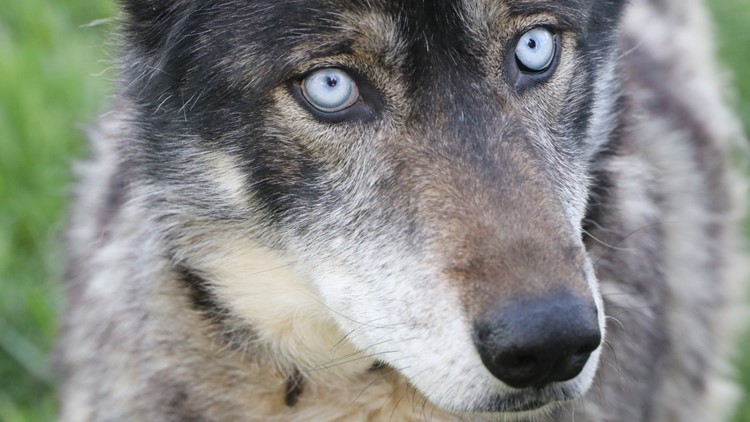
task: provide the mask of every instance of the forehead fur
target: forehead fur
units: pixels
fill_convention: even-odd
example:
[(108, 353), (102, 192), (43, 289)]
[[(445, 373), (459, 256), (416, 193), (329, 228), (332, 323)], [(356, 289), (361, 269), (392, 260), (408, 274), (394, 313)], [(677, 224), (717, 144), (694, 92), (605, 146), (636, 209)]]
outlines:
[[(436, 0), (427, 2), (420, 0), (369, 1), (359, 0), (289, 0), (270, 2), (253, 2), (230, 0), (208, 2), (193, 0), (122, 0), (127, 17), (125, 27), (129, 45), (160, 60), (155, 68), (169, 72), (166, 66), (188, 65), (197, 55), (205, 62), (211, 59), (225, 67), (228, 62), (236, 62), (236, 50), (244, 46), (246, 55), (276, 54), (280, 51), (294, 52), (287, 57), (256, 57), (274, 63), (268, 70), (267, 75), (280, 75), (293, 70), (312, 55), (324, 56), (350, 52), (354, 46), (387, 55), (392, 59), (409, 44), (413, 50), (428, 53), (433, 60), (445, 59), (453, 61), (458, 53), (471, 53), (477, 35), (512, 29), (518, 26), (518, 20), (543, 15), (560, 27), (586, 33), (590, 36), (589, 47), (596, 47), (605, 32), (614, 32), (624, 0), (565, 0), (542, 3), (526, 0)], [(275, 48), (261, 48), (271, 45)]]

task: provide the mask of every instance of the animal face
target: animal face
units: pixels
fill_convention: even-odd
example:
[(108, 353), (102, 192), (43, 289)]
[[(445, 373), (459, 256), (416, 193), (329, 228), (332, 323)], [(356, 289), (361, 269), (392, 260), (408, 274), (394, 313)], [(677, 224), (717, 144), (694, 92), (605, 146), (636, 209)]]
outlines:
[(592, 266), (580, 236), (588, 199), (589, 159), (605, 146), (617, 87), (614, 81), (614, 35), (622, 1), (571, 0), (556, 2), (521, 0), (351, 1), (319, 0), (263, 2), (233, 1), (143, 0), (123, 2), (128, 15), (124, 39), (130, 49), (124, 74), (129, 83), (124, 93), (138, 117), (138, 141), (129, 153), (134, 165), (159, 189), (154, 204), (171, 223), (167, 241), (190, 238), (188, 228), (214, 234), (230, 231), (292, 257), (297, 269), (355, 348), (399, 371), (431, 401), (449, 410), (470, 412), (525, 412), (582, 395), (592, 382), (604, 329), (602, 305)]

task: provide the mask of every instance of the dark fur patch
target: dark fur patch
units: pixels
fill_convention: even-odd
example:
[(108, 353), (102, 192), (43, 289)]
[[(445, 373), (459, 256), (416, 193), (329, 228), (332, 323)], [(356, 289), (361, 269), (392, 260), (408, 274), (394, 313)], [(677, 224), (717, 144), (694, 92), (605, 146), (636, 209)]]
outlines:
[(195, 272), (186, 267), (177, 267), (178, 279), (187, 290), (189, 299), (193, 309), (202, 313), (206, 318), (216, 322), (222, 322), (228, 313), (228, 311), (211, 290), (209, 282)]
[(193, 408), (193, 404), (188, 394), (186, 386), (181, 383), (175, 382), (164, 382), (164, 386), (159, 386), (164, 391), (171, 392), (165, 396), (165, 401), (164, 408), (168, 421), (193, 422), (198, 422), (205, 421), (204, 417), (200, 412)]
[(123, 173), (126, 173), (122, 171), (110, 179), (105, 202), (104, 207), (100, 216), (100, 225), (105, 231), (127, 199), (128, 185)]
[(388, 365), (381, 361), (376, 361), (369, 369), (370, 372), (376, 372), (386, 367)]
[(294, 407), (298, 402), (300, 397), (304, 390), (304, 379), (299, 371), (295, 370), (293, 374), (289, 376), (286, 382), (285, 395), (284, 399), (285, 403), (288, 407)]
[(231, 311), (225, 306), (212, 290), (210, 282), (188, 267), (180, 266), (175, 269), (178, 275), (177, 281), (186, 289), (192, 309), (198, 312), (211, 329), (211, 336), (225, 347), (232, 350), (245, 350), (248, 344), (257, 341), (257, 334), (248, 322), (232, 315)]

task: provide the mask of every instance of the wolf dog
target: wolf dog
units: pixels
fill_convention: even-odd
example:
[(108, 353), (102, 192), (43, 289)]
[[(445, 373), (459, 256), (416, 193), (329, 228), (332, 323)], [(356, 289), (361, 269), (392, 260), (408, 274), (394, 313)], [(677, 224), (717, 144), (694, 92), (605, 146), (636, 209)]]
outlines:
[(703, 6), (696, 0), (277, 0), (121, 0), (119, 88), (111, 111), (93, 131), (93, 156), (83, 167), (69, 235), (69, 260), (58, 357), (62, 421), (622, 421), (719, 421), (731, 412), (732, 385), (726, 380), (727, 320), (736, 271), (738, 205), (729, 158), (742, 133), (722, 97), (722, 74), (713, 57), (710, 25)]

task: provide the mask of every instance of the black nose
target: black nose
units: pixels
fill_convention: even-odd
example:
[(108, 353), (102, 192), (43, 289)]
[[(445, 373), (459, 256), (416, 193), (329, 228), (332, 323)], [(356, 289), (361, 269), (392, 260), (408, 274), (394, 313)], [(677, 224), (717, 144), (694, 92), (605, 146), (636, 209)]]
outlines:
[(596, 307), (569, 293), (565, 292), (498, 306), (486, 312), (475, 320), (474, 341), (484, 364), (495, 377), (513, 388), (542, 387), (551, 383), (570, 380), (580, 373), (592, 353), (600, 344), (601, 340)]

